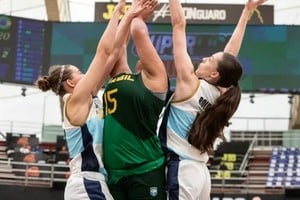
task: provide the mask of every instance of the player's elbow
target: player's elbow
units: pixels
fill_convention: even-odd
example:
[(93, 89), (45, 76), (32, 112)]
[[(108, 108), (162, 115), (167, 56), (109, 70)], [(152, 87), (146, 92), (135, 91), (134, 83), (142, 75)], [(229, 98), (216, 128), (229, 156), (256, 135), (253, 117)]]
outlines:
[(186, 25), (187, 24), (183, 21), (179, 21), (177, 22), (172, 24), (173, 30), (176, 29), (185, 29)]
[(184, 17), (179, 16), (175, 17), (177, 16), (173, 17), (171, 21), (173, 29), (174, 27), (178, 27), (185, 28), (186, 26), (186, 21)]
[(148, 33), (147, 28), (142, 20), (138, 18), (137, 18), (133, 19), (133, 20), (131, 24), (130, 31), (132, 36), (135, 37), (139, 37), (145, 35), (149, 34)]
[(108, 69), (112, 69), (115, 64), (116, 63), (118, 58), (120, 54), (120, 51), (116, 49), (114, 49), (108, 58), (105, 64), (105, 68)]

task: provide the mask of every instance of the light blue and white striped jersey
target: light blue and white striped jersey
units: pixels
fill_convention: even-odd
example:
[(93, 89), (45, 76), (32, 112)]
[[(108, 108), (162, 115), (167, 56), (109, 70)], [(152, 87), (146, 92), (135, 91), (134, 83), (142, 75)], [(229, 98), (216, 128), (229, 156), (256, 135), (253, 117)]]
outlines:
[[(75, 126), (70, 123), (66, 114), (66, 108), (64, 108), (64, 118), (63, 127), (65, 132), (70, 158), (72, 159), (69, 165), (71, 173), (73, 174), (86, 171), (99, 172), (103, 174), (106, 179), (107, 174), (104, 168), (102, 158), (103, 152), (102, 148), (103, 142), (103, 129), (104, 121), (102, 112), (102, 103), (98, 97), (93, 97), (93, 102), (90, 108), (90, 112), (84, 125), (80, 126)], [(65, 105), (70, 95), (71, 94), (66, 94), (63, 98)]]
[(200, 78), (198, 86), (192, 96), (186, 99), (181, 101), (171, 102), (167, 125), (167, 148), (177, 154), (180, 158), (185, 159), (190, 159), (203, 162), (208, 162), (208, 153), (203, 153), (201, 154), (199, 150), (193, 146), (188, 142), (188, 133), (196, 117), (198, 112), (202, 112), (209, 106), (215, 103), (216, 99), (220, 96), (220, 92), (218, 88), (210, 84), (206, 81)]

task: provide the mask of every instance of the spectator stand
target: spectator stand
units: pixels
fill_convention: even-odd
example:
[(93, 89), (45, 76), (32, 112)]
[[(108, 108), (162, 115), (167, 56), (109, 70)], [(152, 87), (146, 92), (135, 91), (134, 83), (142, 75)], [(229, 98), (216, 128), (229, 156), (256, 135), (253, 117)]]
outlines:
[[(39, 143), (38, 139), (34, 134), (6, 133), (6, 140), (0, 148), (4, 150), (0, 155), (8, 156), (6, 160), (0, 160), (0, 176), (2, 171), (8, 172), (9, 169), (11, 172), (11, 175), (7, 174), (7, 173), (0, 177), (0, 183), (17, 185), (21, 185), (39, 187), (48, 187), (53, 188), (55, 185), (55, 183), (61, 183), (65, 184), (67, 178), (66, 173), (69, 169), (65, 162), (62, 166), (62, 164), (56, 162), (55, 158), (49, 154), (44, 152), (43, 145)], [(11, 167), (8, 169), (3, 166), (9, 166)], [(57, 172), (56, 169), (60, 169)]]
[(211, 172), (212, 180), (212, 184), (241, 184), (242, 180), (239, 178), (243, 176), (243, 172), (245, 164), (242, 164), (248, 160), (245, 159), (248, 155), (250, 147), (250, 142), (232, 141), (230, 142), (226, 142), (219, 145), (211, 161), (209, 168)]
[(273, 148), (272, 154), (270, 158), (270, 163), (268, 175), (268, 179), (266, 183), (267, 187), (284, 187), (288, 189), (300, 189), (300, 148), (296, 147), (277, 147)]
[[(70, 176), (68, 164), (69, 162), (69, 156), (68, 149), (65, 137), (58, 135), (56, 139), (56, 146), (55, 163), (60, 166), (58, 166), (54, 168), (55, 171), (60, 173), (54, 176), (54, 178), (65, 179), (66, 179)], [(52, 185), (56, 188), (63, 188), (65, 187), (65, 183), (63, 182), (54, 182), (54, 185)]]

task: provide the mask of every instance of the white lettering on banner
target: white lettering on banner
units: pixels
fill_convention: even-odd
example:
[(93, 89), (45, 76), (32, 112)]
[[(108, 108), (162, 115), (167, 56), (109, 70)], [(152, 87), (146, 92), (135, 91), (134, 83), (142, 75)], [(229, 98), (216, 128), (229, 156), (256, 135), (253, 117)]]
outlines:
[[(191, 20), (209, 20), (222, 21), (226, 20), (226, 10), (224, 9), (199, 9), (196, 7), (183, 7), (186, 19)], [(170, 16), (169, 5), (167, 4), (163, 4), (161, 8), (158, 10), (154, 11), (154, 16), (152, 20), (154, 23), (159, 17), (164, 18)]]
[(166, 16), (170, 16), (170, 12), (168, 12), (169, 10), (169, 5), (167, 4), (163, 4), (163, 6), (158, 10), (154, 11), (154, 16), (152, 21), (154, 22), (155, 21), (160, 17), (165, 18)]
[(222, 21), (226, 20), (226, 10), (220, 9), (198, 9), (194, 7), (195, 8), (189, 7), (185, 7), (184, 10), (185, 15), (186, 19), (193, 20), (218, 20)]

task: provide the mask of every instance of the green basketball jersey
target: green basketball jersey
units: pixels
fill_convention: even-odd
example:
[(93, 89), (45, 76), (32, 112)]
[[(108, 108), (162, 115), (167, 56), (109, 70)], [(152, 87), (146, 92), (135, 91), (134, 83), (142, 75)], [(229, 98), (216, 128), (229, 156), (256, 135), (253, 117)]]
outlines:
[(104, 158), (103, 156), (105, 168), (108, 172), (109, 176), (109, 183), (114, 183), (123, 177), (145, 173), (153, 170), (161, 166), (164, 162), (164, 157), (156, 131), (159, 115), (165, 102), (156, 96), (144, 86), (142, 79), (141, 74), (120, 74), (111, 79), (108, 84), (103, 95), (104, 111), (105, 115), (103, 144)]

